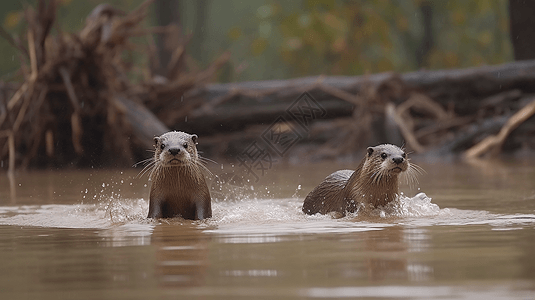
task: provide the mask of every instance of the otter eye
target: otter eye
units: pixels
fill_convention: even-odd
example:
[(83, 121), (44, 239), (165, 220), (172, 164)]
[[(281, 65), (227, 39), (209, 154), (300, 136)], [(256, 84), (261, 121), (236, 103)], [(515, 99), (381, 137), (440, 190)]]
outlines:
[(402, 156), (404, 158), (406, 158), (406, 153), (403, 153)]
[(188, 146), (188, 144), (186, 143), (184, 143), (183, 146), (186, 150)]
[(163, 150), (164, 150), (165, 146), (166, 145), (162, 143), (160, 146), (160, 149)]
[(387, 158), (387, 154), (386, 153), (382, 153), (381, 156), (381, 158), (386, 159)]

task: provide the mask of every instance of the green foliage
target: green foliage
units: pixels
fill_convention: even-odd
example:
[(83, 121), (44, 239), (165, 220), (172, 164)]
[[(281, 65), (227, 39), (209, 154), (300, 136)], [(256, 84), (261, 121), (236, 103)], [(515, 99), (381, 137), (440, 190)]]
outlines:
[[(390, 0), (384, 1), (362, 0), (296, 0), (292, 1), (272, 0), (229, 0), (221, 1), (209, 0), (204, 32), (194, 32), (196, 0), (180, 0), (182, 8), (181, 20), (185, 34), (192, 34), (191, 45), (195, 44), (196, 37), (203, 35), (201, 46), (192, 54), (198, 61), (200, 67), (205, 67), (225, 51), (230, 50), (232, 54), (231, 60), (220, 77), (222, 81), (277, 79), (320, 74), (333, 75), (354, 75), (387, 71), (405, 72), (417, 69), (421, 67), (431, 69), (467, 67), (511, 61), (513, 57), (509, 34), (507, 0), (426, 0)], [(86, 17), (102, 0), (57, 0), (60, 4), (58, 20), (59, 27), (66, 32), (77, 32), (83, 27)], [(0, 21), (3, 27), (14, 35), (23, 31), (26, 22), (22, 16), (23, 2), (34, 6), (36, 1), (0, 0)], [(0, 37), (0, 75), (12, 75), (20, 66), (19, 52)], [(423, 16), (420, 7), (428, 2), (432, 10), (432, 46), (422, 59), (422, 43), (424, 36)], [(128, 12), (137, 6), (143, 0), (110, 0), (105, 1)]]
[(436, 18), (434, 26), (440, 29), (435, 35), (436, 45), (431, 54), (428, 63), (429, 68), (450, 68), (463, 67), (502, 63), (513, 59), (512, 48), (509, 36), (509, 20), (507, 2), (498, 0), (488, 1), (461, 1), (439, 1), (433, 2)]
[[(507, 5), (506, 0), (452, 1), (424, 1), (420, 0), (404, 1), (374, 1), (370, 0), (350, 1), (303, 0), (297, 9), (284, 9), (284, 3), (274, 1), (260, 7), (257, 15), (259, 31), (250, 43), (250, 53), (254, 56), (265, 55), (271, 45), (279, 55), (282, 63), (291, 70), (291, 76), (301, 76), (317, 74), (348, 75), (393, 71), (403, 72), (417, 69), (421, 67), (433, 69), (446, 68), (454, 68), (501, 63), (512, 59), (512, 51), (509, 36)], [(422, 8), (424, 4), (430, 5), (432, 12), (432, 47), (425, 53), (421, 51), (424, 35)], [(268, 28), (281, 36), (279, 44), (268, 36), (261, 36), (262, 28)], [(242, 30), (235, 26), (228, 35), (234, 40), (244, 39)], [(420, 65), (418, 56), (424, 55)]]

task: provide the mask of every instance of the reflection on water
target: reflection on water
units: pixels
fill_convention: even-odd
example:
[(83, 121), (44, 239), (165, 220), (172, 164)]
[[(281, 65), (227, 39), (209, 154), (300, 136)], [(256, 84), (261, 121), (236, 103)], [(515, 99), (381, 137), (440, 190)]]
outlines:
[(325, 175), (342, 167), (333, 165), (291, 168), (263, 178), (263, 186), (246, 187), (231, 196), (218, 195), (213, 202), (213, 218), (201, 221), (146, 219), (148, 189), (146, 178), (135, 178), (135, 172), (50, 172), (26, 174), (15, 178), (13, 192), (6, 177), (0, 177), (0, 293), (2, 299), (33, 298), (87, 298), (98, 294), (100, 298), (214, 298), (221, 299), (254, 298), (396, 298), (528, 299), (535, 289), (535, 259), (532, 254), (535, 247), (535, 166), (533, 162), (510, 164), (500, 162), (493, 165), (421, 165), (428, 171), (416, 187), (402, 187), (404, 194), (398, 201), (384, 208), (335, 219), (323, 215), (307, 216), (300, 211), (303, 198)]

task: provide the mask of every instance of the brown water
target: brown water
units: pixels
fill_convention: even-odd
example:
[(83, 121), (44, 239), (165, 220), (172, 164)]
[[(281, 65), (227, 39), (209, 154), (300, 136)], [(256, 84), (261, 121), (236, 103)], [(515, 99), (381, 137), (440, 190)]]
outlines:
[(405, 196), (394, 205), (367, 215), (354, 215), (339, 219), (322, 216), (306, 216), (299, 210), (303, 198), (326, 174), (346, 166), (326, 164), (303, 167), (278, 166), (261, 180), (238, 194), (214, 193), (213, 218), (205, 221), (153, 221), (145, 219), (148, 208), (148, 187), (146, 178), (134, 179), (137, 171), (71, 171), (37, 172), (17, 176), (11, 186), (5, 175), (0, 176), (0, 299), (283, 299), (316, 298), (421, 299), (535, 299), (535, 161), (494, 161), (486, 164), (419, 164), (427, 170), (416, 187), (402, 187)]

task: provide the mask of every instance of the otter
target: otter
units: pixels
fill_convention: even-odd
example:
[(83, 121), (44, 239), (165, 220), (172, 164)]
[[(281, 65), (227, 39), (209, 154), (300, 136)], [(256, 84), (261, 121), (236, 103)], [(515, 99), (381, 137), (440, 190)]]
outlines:
[(148, 218), (169, 218), (180, 217), (185, 219), (198, 220), (210, 218), (212, 215), (210, 194), (202, 171), (208, 169), (202, 164), (196, 148), (198, 135), (181, 132), (173, 131), (154, 138), (155, 144), (155, 153), (151, 163), (147, 165), (145, 171), (151, 168), (150, 177), (151, 183)]
[(394, 200), (398, 196), (399, 182), (398, 175), (406, 170), (410, 181), (415, 181), (415, 172), (420, 173), (421, 168), (410, 163), (404, 150), (394, 145), (384, 144), (373, 147), (368, 147), (366, 155), (355, 170), (342, 170), (335, 172), (328, 176), (315, 188), (305, 198), (302, 209), (304, 213), (311, 215), (318, 213), (325, 214), (333, 212), (342, 216), (349, 212), (357, 212), (361, 206), (365, 207), (370, 205), (374, 207), (384, 206)]

